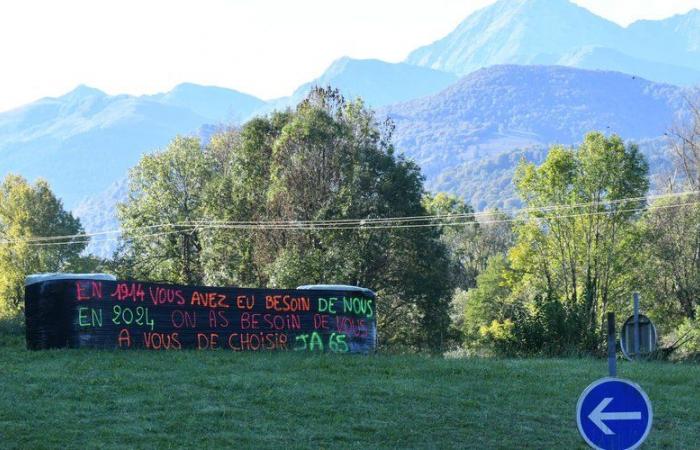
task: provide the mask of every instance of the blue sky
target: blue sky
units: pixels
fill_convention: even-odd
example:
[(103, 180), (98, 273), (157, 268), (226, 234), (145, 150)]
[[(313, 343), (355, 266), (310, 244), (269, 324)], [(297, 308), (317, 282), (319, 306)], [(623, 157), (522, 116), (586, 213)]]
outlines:
[[(61, 95), (82, 82), (112, 93), (142, 94), (165, 91), (184, 81), (234, 88), (266, 99), (287, 95), (300, 84), (317, 76), (335, 59), (345, 55), (358, 58), (375, 58), (398, 62), (416, 47), (429, 43), (445, 35), (470, 13), (493, 2), (489, 0), (206, 0), (194, 1), (176, 0), (14, 0), (0, 3), (0, 112), (42, 97)], [(661, 18), (700, 7), (700, 0), (574, 0), (579, 4), (604, 17), (625, 25), (635, 20)]]

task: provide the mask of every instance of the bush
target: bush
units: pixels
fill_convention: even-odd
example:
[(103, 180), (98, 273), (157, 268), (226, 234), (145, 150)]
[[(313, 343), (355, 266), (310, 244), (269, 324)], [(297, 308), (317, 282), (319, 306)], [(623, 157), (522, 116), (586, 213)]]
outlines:
[(24, 317), (20, 314), (14, 314), (0, 313), (0, 346), (12, 346), (19, 345), (23, 342), (24, 336)]
[(587, 336), (587, 331), (582, 324), (584, 323), (578, 310), (569, 308), (562, 302), (556, 299), (548, 299), (536, 294), (533, 299), (516, 302), (511, 305), (508, 317), (500, 319), (494, 319), (479, 327), (477, 336), (471, 335), (471, 340), (466, 347), (479, 353), (489, 353), (505, 356), (558, 356), (579, 354), (580, 343), (596, 336)]
[(695, 310), (695, 319), (686, 318), (680, 326), (676, 330), (675, 334), (679, 340), (679, 344), (683, 343), (678, 350), (681, 357), (686, 358), (696, 359), (700, 358), (700, 305)]

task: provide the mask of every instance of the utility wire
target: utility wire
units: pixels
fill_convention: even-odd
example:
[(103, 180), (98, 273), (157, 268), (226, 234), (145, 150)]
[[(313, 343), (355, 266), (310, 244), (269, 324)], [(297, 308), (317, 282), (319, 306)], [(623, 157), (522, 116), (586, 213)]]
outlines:
[(439, 219), (451, 219), (473, 217), (492, 216), (499, 212), (508, 215), (513, 215), (516, 213), (521, 213), (545, 211), (551, 211), (561, 209), (571, 209), (594, 206), (607, 206), (630, 202), (655, 200), (664, 198), (675, 197), (679, 197), (689, 195), (700, 194), (700, 191), (686, 191), (683, 192), (649, 196), (626, 198), (614, 200), (571, 204), (552, 205), (514, 209), (509, 211), (507, 210), (493, 210), (469, 213), (411, 216), (383, 218), (349, 219), (324, 220), (308, 221), (272, 221), (264, 222), (242, 221), (223, 221), (207, 220), (192, 222), (197, 223), (211, 224), (215, 223), (237, 225), (278, 224), (303, 225), (360, 223), (365, 224), (388, 222), (399, 222), (406, 221), (410, 222), (419, 221), (429, 221)]
[[(182, 225), (179, 229), (169, 231), (139, 235), (140, 239), (190, 232), (218, 229), (262, 231), (267, 230), (306, 231), (333, 230), (359, 230), (366, 231), (378, 229), (396, 229), (463, 226), (484, 225), (520, 222), (531, 220), (539, 222), (589, 216), (607, 215), (611, 211), (596, 211), (590, 212), (561, 215), (537, 216), (479, 221), (470, 220), (466, 221), (433, 222), (425, 223), (405, 223), (393, 224), (389, 223), (367, 224), (336, 224), (332, 226), (319, 226), (318, 224), (284, 223), (273, 224), (264, 222), (239, 224), (217, 223)], [(91, 240), (84, 235), (72, 235), (73, 240), (53, 242), (4, 241), (0, 244), (16, 243), (23, 242), (30, 246), (47, 246), (72, 245), (113, 241), (118, 241), (119, 237)], [(667, 209), (700, 204), (700, 201), (690, 202), (666, 205), (651, 205), (647, 207), (622, 209), (613, 212), (617, 213), (632, 213), (653, 210)]]
[[(215, 224), (203, 225), (199, 228), (218, 229), (248, 229), (271, 230), (347, 230), (358, 229), (362, 230), (377, 229), (383, 229), (433, 227), (450, 226), (473, 225), (482, 225), (502, 223), (523, 222), (529, 220), (542, 221), (552, 219), (559, 219), (610, 214), (610, 211), (598, 211), (563, 215), (535, 216), (524, 218), (515, 218), (479, 221), (460, 221), (400, 224), (342, 224), (331, 226), (322, 226), (311, 224), (302, 224), (294, 226), (273, 225), (225, 224)], [(666, 209), (700, 204), (700, 201), (667, 205), (650, 206), (645, 208), (633, 208), (617, 210), (614, 213), (639, 212), (652, 209)]]
[[(346, 219), (301, 221), (229, 221), (203, 220), (190, 222), (168, 223), (141, 226), (129, 228), (129, 232), (148, 229), (160, 229), (168, 227), (178, 228), (178, 230), (145, 235), (146, 237), (183, 232), (195, 226), (200, 226), (225, 225), (265, 227), (260, 229), (280, 229), (297, 228), (306, 226), (315, 228), (329, 228), (336, 225), (353, 225), (366, 226), (384, 224), (400, 224), (408, 222), (432, 222), (438, 220), (453, 220), (467, 218), (489, 217), (495, 215), (496, 211), (484, 211), (470, 213), (411, 216), (383, 218)], [(600, 207), (616, 205), (629, 202), (648, 201), (666, 198), (687, 196), (700, 194), (700, 191), (686, 191), (675, 193), (618, 199), (614, 200), (572, 204), (552, 205), (515, 209), (508, 211), (512, 215), (519, 213), (542, 212), (589, 207)], [(127, 230), (121, 229), (71, 235), (39, 237), (34, 237), (18, 240), (0, 240), (0, 245), (21, 242), (29, 242), (33, 243), (59, 241), (77, 238), (83, 239), (93, 237), (122, 233)], [(112, 239), (96, 240), (94, 242), (108, 241)], [(504, 215), (509, 213), (503, 210)], [(437, 226), (432, 223), (428, 226)]]

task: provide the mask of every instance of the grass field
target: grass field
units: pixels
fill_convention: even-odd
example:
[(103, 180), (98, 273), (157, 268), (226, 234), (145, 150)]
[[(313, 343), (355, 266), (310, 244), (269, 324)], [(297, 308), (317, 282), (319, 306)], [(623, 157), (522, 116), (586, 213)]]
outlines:
[[(606, 374), (606, 362), (586, 359), (542, 360), (443, 359), (420, 356), (316, 356), (297, 354), (263, 354), (189, 351), (162, 353), (139, 351), (118, 352), (74, 350), (28, 352), (17, 342), (0, 346), (0, 448), (246, 448), (250, 447), (379, 448), (585, 448), (577, 432), (574, 414), (578, 395), (592, 381)], [(700, 366), (658, 363), (620, 364), (619, 375), (640, 383), (653, 401), (655, 422), (645, 448), (700, 449)]]

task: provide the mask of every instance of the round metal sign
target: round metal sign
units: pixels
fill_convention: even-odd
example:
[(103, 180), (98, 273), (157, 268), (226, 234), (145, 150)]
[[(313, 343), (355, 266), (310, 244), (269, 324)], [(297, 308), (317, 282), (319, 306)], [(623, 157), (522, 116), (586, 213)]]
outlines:
[(636, 357), (647, 357), (657, 350), (657, 334), (656, 329), (652, 321), (646, 315), (638, 314), (639, 326), (639, 354), (635, 355), (634, 340), (634, 316), (630, 316), (626, 321), (621, 330), (620, 343), (623, 354), (628, 360), (632, 360)]
[(636, 449), (645, 441), (652, 427), (653, 417), (652, 405), (648, 397), (639, 385), (625, 379), (611, 378), (604, 378), (596, 381), (587, 387), (579, 397), (576, 410), (576, 418), (579, 431), (584, 440), (593, 448), (599, 450), (625, 450)]

